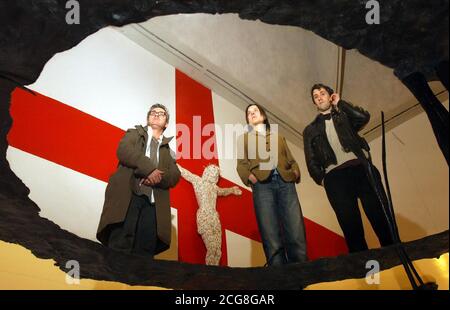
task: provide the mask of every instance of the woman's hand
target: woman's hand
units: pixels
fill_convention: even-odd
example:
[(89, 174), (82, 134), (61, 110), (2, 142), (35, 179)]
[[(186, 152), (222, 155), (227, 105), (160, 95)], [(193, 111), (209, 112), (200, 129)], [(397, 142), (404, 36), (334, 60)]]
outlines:
[(258, 181), (256, 177), (252, 174), (251, 175), (250, 173), (249, 180), (252, 184), (256, 184)]

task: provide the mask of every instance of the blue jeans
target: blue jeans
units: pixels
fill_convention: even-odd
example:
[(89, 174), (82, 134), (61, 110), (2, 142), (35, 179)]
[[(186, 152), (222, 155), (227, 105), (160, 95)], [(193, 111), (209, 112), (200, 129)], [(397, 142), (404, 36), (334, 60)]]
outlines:
[(288, 263), (303, 262), (307, 260), (306, 251), (306, 241), (303, 218), (300, 205), (297, 194), (296, 188), (294, 183), (287, 183), (278, 175), (273, 175), (267, 182), (258, 182), (252, 186), (255, 211), (259, 229), (262, 239), (265, 255), (269, 266), (278, 265), (283, 265)]

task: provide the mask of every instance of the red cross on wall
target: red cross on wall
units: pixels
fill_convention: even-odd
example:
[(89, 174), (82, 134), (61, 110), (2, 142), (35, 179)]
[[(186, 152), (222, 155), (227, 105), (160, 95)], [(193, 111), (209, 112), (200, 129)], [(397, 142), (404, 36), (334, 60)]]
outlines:
[[(125, 131), (106, 122), (58, 101), (38, 93), (34, 95), (21, 89), (16, 89), (12, 96), (10, 112), (13, 119), (13, 125), (8, 135), (8, 141), (10, 145), (20, 150), (104, 182), (108, 182), (109, 177), (117, 168), (116, 148)], [(171, 193), (172, 206), (178, 210), (178, 240), (179, 260), (183, 262), (204, 264), (206, 250), (200, 236), (197, 232), (196, 219), (197, 204), (192, 186), (182, 179), (179, 184)], [(259, 234), (254, 213), (251, 192), (242, 187), (243, 196), (218, 197), (217, 208), (220, 215), (222, 227), (222, 254), (221, 265), (227, 265), (227, 242), (224, 231), (225, 229), (253, 240), (260, 241)], [(192, 128), (193, 116), (201, 116), (203, 125), (214, 123), (214, 117), (211, 91), (180, 72), (176, 70), (176, 121), (187, 125)], [(305, 218), (308, 254), (310, 259), (338, 255), (347, 251), (343, 238), (320, 225)], [(178, 162), (196, 175), (202, 175), (205, 166), (212, 163), (218, 165), (218, 160), (194, 159), (183, 159)], [(231, 187), (237, 185), (222, 178), (219, 183), (219, 187)], [(200, 141), (205, 142), (210, 137), (202, 137)], [(67, 130), (68, 124), (77, 130)], [(299, 199), (302, 203), (302, 192)]]

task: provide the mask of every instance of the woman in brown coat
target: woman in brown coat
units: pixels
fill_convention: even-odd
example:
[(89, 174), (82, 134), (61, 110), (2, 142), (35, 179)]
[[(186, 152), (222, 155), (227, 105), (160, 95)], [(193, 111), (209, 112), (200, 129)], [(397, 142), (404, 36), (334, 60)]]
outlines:
[(176, 164), (174, 153), (169, 149), (169, 143), (172, 138), (167, 138), (162, 135), (168, 125), (169, 113), (165, 106), (158, 104), (152, 106), (147, 116), (148, 126), (137, 126), (133, 129), (129, 129), (120, 142), (117, 152), (119, 163), (118, 170), (111, 176), (106, 190), (104, 206), (97, 233), (97, 239), (105, 245), (119, 251), (152, 257), (170, 248), (171, 232), (171, 218), (169, 189), (174, 187), (178, 183), (180, 176), (180, 172)]
[(249, 132), (244, 134), (238, 141), (238, 150), (237, 171), (244, 184), (252, 187), (255, 212), (266, 258), (268, 265), (280, 265), (306, 261), (306, 243), (303, 218), (295, 184), (300, 182), (300, 172), (298, 164), (292, 155), (284, 138), (271, 128), (265, 111), (260, 105), (252, 104), (247, 107), (246, 112), (247, 123), (250, 127)]

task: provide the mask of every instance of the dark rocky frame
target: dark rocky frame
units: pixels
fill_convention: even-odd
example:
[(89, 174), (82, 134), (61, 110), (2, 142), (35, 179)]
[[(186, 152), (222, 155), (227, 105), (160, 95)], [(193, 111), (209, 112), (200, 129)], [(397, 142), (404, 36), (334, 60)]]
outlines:
[[(385, 270), (401, 263), (392, 247), (278, 268), (221, 268), (162, 261), (147, 262), (139, 258), (114, 252), (96, 243), (80, 238), (39, 216), (39, 207), (28, 198), (29, 190), (12, 172), (6, 159), (7, 142), (6, 137), (12, 123), (9, 111), (11, 93), (16, 87), (33, 83), (38, 77), (45, 64), (54, 54), (71, 48), (91, 34), (107, 26), (121, 26), (131, 23), (142, 22), (153, 17), (181, 13), (237, 13), (242, 19), (259, 19), (265, 23), (297, 26), (307, 29), (347, 49), (355, 48), (368, 57), (394, 69), (395, 74), (412, 90), (424, 106), (430, 103), (425, 81), (440, 79), (448, 89), (448, 0), (380, 0), (383, 12), (380, 25), (367, 25), (364, 18), (366, 12), (364, 0), (259, 0), (205, 0), (201, 1), (143, 0), (80, 0), (82, 24), (69, 26), (65, 22), (65, 0), (3, 0), (0, 6), (0, 240), (19, 244), (29, 249), (39, 258), (53, 259), (64, 272), (66, 262), (75, 258), (81, 265), (81, 277), (102, 280), (118, 281), (134, 285), (148, 285), (182, 289), (300, 289), (310, 284), (353, 278), (362, 278), (366, 276), (365, 262), (376, 258)], [(406, 249), (412, 259), (435, 258), (448, 251), (448, 231), (406, 244)], [(446, 149), (448, 155), (448, 112), (446, 116), (447, 123), (433, 124), (433, 113), (446, 113), (432, 110), (429, 115), (444, 154)]]

